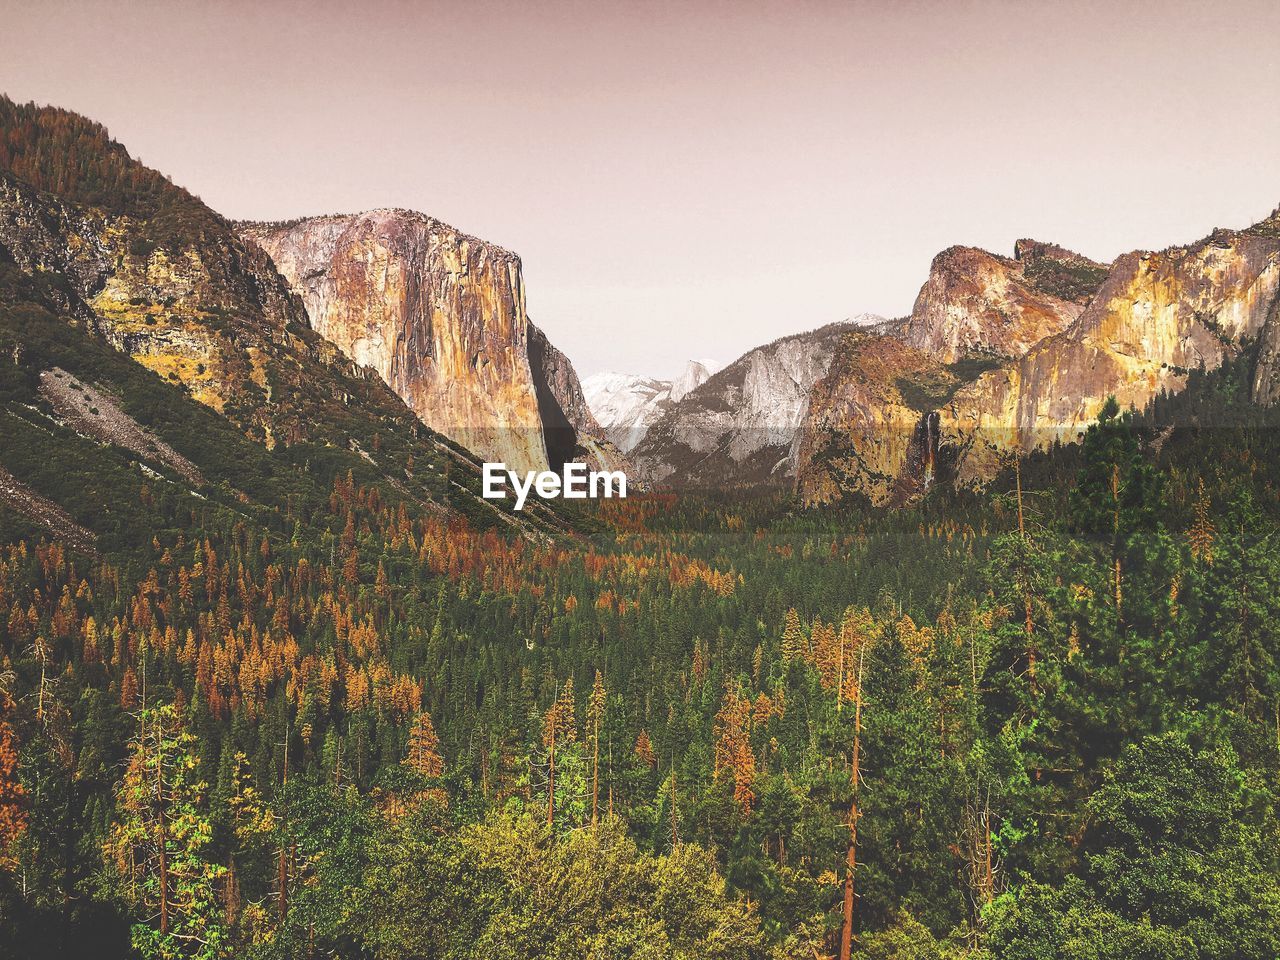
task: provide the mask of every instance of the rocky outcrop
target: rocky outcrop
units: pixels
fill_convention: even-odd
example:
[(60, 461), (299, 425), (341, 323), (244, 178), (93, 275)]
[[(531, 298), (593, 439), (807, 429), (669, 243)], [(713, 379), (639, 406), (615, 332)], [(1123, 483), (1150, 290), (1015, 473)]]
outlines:
[(195, 399), (233, 418), (251, 434), (273, 446), (277, 438), (296, 439), (307, 434), (307, 419), (295, 406), (273, 406), (273, 390), (298, 381), (298, 351), (310, 362), (325, 359), (292, 334), (306, 315), (261, 251), (241, 244), (219, 220), (186, 242), (155, 243), (147, 222), (62, 200), (8, 175), (0, 174), (0, 249), (27, 274), (58, 280), (43, 285), (45, 299), (56, 309), (94, 331), (163, 378), (184, 385)]
[(1012, 261), (972, 247), (952, 247), (937, 255), (932, 263), (928, 279), (920, 291), (901, 335), (908, 345), (931, 354), (946, 363), (955, 362), (973, 351), (1000, 356), (1019, 357), (1036, 343), (1065, 329), (1080, 315), (1087, 300), (1106, 274), (1106, 267), (1053, 245), (1023, 239), (1017, 243)]
[(464, 234), (431, 217), (410, 211), (382, 209), (349, 216), (322, 216), (279, 224), (242, 224), (240, 233), (263, 249), (305, 304), (311, 326), (358, 364), (372, 368), (426, 424), (490, 460), (501, 460), (519, 470), (546, 469), (548, 460), (537, 394), (529, 359), (529, 330), (520, 260), (514, 253)]
[(783, 338), (749, 352), (671, 405), (653, 424), (631, 454), (639, 475), (650, 483), (674, 487), (706, 487), (788, 482), (793, 466), (793, 446), (813, 384), (825, 375), (842, 336), (856, 329), (858, 324), (846, 322)]
[[(928, 407), (931, 399), (954, 389), (958, 380), (935, 357), (890, 336), (853, 332), (839, 345), (827, 375), (815, 382), (796, 444), (795, 471), (797, 493), (808, 504), (828, 503), (852, 494), (863, 495), (875, 503), (903, 502), (934, 482), (936, 453)], [(919, 466), (917, 470), (904, 470), (909, 461)]]
[[(1252, 396), (1257, 403), (1271, 403), (1280, 395), (1280, 296), (1280, 217), (1275, 216), (1241, 231), (1218, 230), (1201, 242), (1160, 252), (1135, 252), (1118, 258), (1099, 287), (1092, 288), (1097, 265), (1050, 245), (1018, 241), (1019, 285), (1033, 280), (1039, 297), (1049, 288), (1060, 304), (1088, 300), (1073, 322), (991, 369), (979, 371), (970, 357), (931, 368), (921, 353), (936, 361), (955, 356), (954, 347), (970, 344), (963, 332), (977, 328), (963, 314), (956, 336), (912, 337), (910, 320), (901, 336), (918, 354), (905, 354), (886, 341), (852, 343), (814, 392), (801, 436), (797, 489), (808, 502), (825, 502), (854, 491), (881, 503), (908, 498), (938, 476), (973, 485), (992, 477), (1011, 454), (1077, 440), (1111, 395), (1125, 408), (1143, 409), (1160, 393), (1181, 391), (1193, 368), (1211, 369), (1257, 344)], [(963, 261), (988, 279), (999, 274), (984, 258), (952, 250), (941, 255), (950, 265)], [(988, 283), (987, 290), (1010, 289), (1008, 277)], [(886, 360), (906, 371), (888, 379)]]
[[(1001, 450), (1029, 451), (1059, 441), (1073, 442), (1096, 416), (1108, 396), (1115, 396), (1122, 408), (1143, 409), (1160, 391), (1179, 392), (1193, 368), (1213, 369), (1257, 339), (1265, 345), (1275, 336), (1277, 292), (1280, 288), (1280, 220), (1275, 217), (1243, 231), (1217, 231), (1199, 243), (1155, 253), (1137, 251), (1118, 258), (1104, 284), (1071, 328), (1038, 344), (1017, 362), (987, 373), (959, 391), (939, 410), (943, 444), (955, 446), (958, 480), (979, 481), (995, 472)], [(1254, 398), (1265, 403), (1274, 399), (1274, 387), (1262, 362), (1254, 386)]]

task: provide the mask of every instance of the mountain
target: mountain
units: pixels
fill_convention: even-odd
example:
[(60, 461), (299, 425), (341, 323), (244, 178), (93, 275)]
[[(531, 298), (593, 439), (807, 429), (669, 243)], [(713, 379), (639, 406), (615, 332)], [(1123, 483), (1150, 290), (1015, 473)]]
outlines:
[(720, 366), (713, 360), (690, 360), (675, 381), (667, 381), (621, 373), (606, 372), (590, 376), (583, 385), (588, 405), (608, 436), (622, 451), (629, 452), (641, 442), (650, 425), (675, 403), (712, 376)]
[(836, 347), (846, 333), (859, 329), (860, 323), (845, 322), (786, 337), (753, 349), (668, 406), (648, 428), (640, 442), (630, 452), (638, 474), (652, 484), (674, 487), (775, 483), (791, 474), (792, 445), (813, 384), (825, 374)]
[(716, 372), (720, 369), (720, 365), (713, 360), (689, 360), (682, 372), (671, 384), (669, 392), (669, 400), (673, 403), (677, 403), (693, 390), (705, 382)]
[(567, 356), (550, 342), (539, 328), (530, 323), (528, 329), (528, 355), (549, 462), (557, 470), (567, 461), (584, 462), (594, 469), (627, 470), (629, 466), (624, 453), (611, 441), (592, 413), (575, 369)]
[(921, 289), (902, 334), (906, 343), (949, 364), (974, 351), (1018, 357), (1044, 338), (1060, 332), (1076, 320), (1106, 274), (1106, 266), (1050, 244), (1022, 239), (1017, 243), (1013, 260), (970, 247), (951, 247), (934, 257), (927, 281)]
[[(1280, 211), (1246, 230), (1216, 230), (1202, 241), (1157, 252), (1136, 251), (1120, 257), (1078, 320), (1060, 334), (1045, 339), (1020, 359), (983, 375), (960, 390), (939, 410), (940, 442), (948, 447), (957, 480), (979, 481), (994, 473), (1002, 450), (1026, 452), (1060, 441), (1072, 442), (1095, 417), (1108, 396), (1115, 396), (1122, 408), (1143, 409), (1160, 393), (1178, 393), (1194, 368), (1215, 369), (1226, 360), (1280, 339), (1277, 293), (1280, 289), (1280, 216)], [(1267, 404), (1276, 398), (1275, 372), (1265, 353), (1254, 369), (1253, 401)]]
[[(0, 431), (0, 460), (12, 482), (50, 499), (90, 531), (116, 537), (133, 537), (164, 518), (139, 510), (140, 486), (153, 473), (195, 503), (215, 499), (273, 509), (345, 472), (382, 485), (388, 497), (444, 514), (458, 511), (481, 524), (506, 523), (529, 529), (557, 520), (542, 508), (515, 518), (479, 496), (478, 466), (468, 452), (423, 426), (396, 395), (310, 328), (304, 306), (259, 247), (243, 242), (231, 224), (194, 197), (137, 161), (100, 126), (71, 112), (0, 100), (0, 308), (4, 309), (7, 382)], [(31, 508), (21, 513), (44, 527), (51, 511)], [(10, 493), (8, 505), (36, 503), (23, 493)]]
[(796, 443), (795, 458), (796, 490), (808, 505), (837, 501), (850, 492), (864, 495), (876, 503), (903, 502), (933, 480), (934, 464), (924, 462), (935, 448), (925, 442), (930, 428), (929, 409), (958, 386), (957, 375), (933, 355), (908, 344), (896, 336), (859, 332), (848, 334), (838, 346), (827, 374), (814, 383)]
[(1214, 369), (1225, 360), (1256, 349), (1252, 391), (1256, 402), (1273, 402), (1277, 394), (1277, 288), (1280, 283), (1280, 221), (1275, 214), (1245, 231), (1217, 230), (1200, 242), (1155, 253), (1140, 251), (1121, 256), (1108, 268), (1053, 245), (1020, 240), (1012, 261), (962, 247), (940, 253), (906, 323), (883, 334), (905, 346), (851, 339), (842, 344), (830, 376), (816, 386), (800, 435), (796, 490), (808, 503), (826, 502), (854, 491), (878, 502), (896, 502), (916, 494), (939, 476), (975, 484), (993, 476), (1008, 455), (1075, 440), (1111, 395), (1125, 408), (1143, 409), (1160, 394), (1180, 391), (1194, 368)]
[(466, 235), (433, 218), (412, 211), (380, 209), (354, 215), (312, 217), (284, 223), (240, 225), (240, 235), (260, 247), (301, 298), (312, 327), (358, 364), (373, 368), (425, 423), (489, 460), (501, 460), (518, 470), (546, 469), (548, 457), (535, 383), (529, 360), (529, 326), (519, 257), (507, 250)]

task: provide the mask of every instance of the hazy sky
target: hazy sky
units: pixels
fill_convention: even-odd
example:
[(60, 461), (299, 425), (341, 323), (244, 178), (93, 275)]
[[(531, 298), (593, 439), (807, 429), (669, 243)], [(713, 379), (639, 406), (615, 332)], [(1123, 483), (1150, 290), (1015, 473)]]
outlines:
[(387, 206), (413, 207), (522, 254), (531, 315), (586, 375), (606, 368), (670, 376), (689, 357), (732, 358), (758, 343), (865, 311), (897, 316), (908, 311), (935, 252), (959, 242), (1008, 253), (1021, 235), (1053, 240), (1102, 259), (1136, 247), (1160, 247), (1259, 219), (1280, 202), (1280, 3), (1268, 2), (753, 2), (577, 3), (357, 0), (328, 3), (227, 2), (71, 3), (0, 0), (0, 91), (74, 109), (103, 122), (134, 153), (233, 218), (277, 218)]

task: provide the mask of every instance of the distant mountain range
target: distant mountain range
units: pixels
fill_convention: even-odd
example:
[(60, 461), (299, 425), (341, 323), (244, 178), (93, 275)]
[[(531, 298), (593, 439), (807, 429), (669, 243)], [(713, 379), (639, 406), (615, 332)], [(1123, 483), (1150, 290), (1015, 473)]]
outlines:
[(649, 427), (668, 409), (712, 376), (720, 367), (714, 360), (690, 360), (677, 378), (671, 382), (631, 374), (605, 372), (591, 376), (583, 384), (586, 401), (591, 411), (610, 439), (624, 452), (630, 452), (642, 441)]

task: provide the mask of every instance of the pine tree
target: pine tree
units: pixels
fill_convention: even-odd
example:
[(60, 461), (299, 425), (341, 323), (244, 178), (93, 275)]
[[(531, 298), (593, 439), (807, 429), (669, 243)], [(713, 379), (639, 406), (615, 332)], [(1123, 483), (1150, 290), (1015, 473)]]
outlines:
[(411, 726), (407, 743), (407, 754), (403, 762), (405, 766), (421, 777), (428, 779), (438, 779), (444, 774), (444, 763), (440, 753), (440, 740), (436, 733), (430, 714), (424, 710), (415, 717)]
[(642, 729), (637, 736), (634, 748), (634, 753), (638, 760), (651, 770), (656, 767), (657, 759), (648, 731)]
[(116, 795), (118, 817), (106, 844), (106, 852), (124, 880), (124, 894), (140, 913), (140, 921), (132, 929), (134, 947), (143, 957), (170, 960), (177, 957), (210, 958), (220, 956), (228, 935), (217, 908), (216, 888), (226, 869), (211, 860), (213, 833), (206, 802), (207, 785), (198, 778), (197, 738), (185, 729), (177, 711), (171, 704), (142, 710), (137, 733), (130, 744), (128, 769)]
[(1216, 530), (1210, 517), (1210, 503), (1204, 489), (1203, 479), (1200, 479), (1195, 507), (1195, 519), (1188, 532), (1190, 551), (1193, 558), (1209, 566), (1213, 565)]
[(786, 613), (783, 633), (781, 643), (781, 652), (784, 662), (805, 658), (807, 651), (807, 640), (797, 611), (793, 606)]
[(590, 735), (592, 755), (592, 825), (596, 826), (598, 822), (600, 771), (600, 731), (603, 720), (607, 698), (602, 672), (597, 669), (591, 695), (588, 702), (588, 723), (591, 731)]

